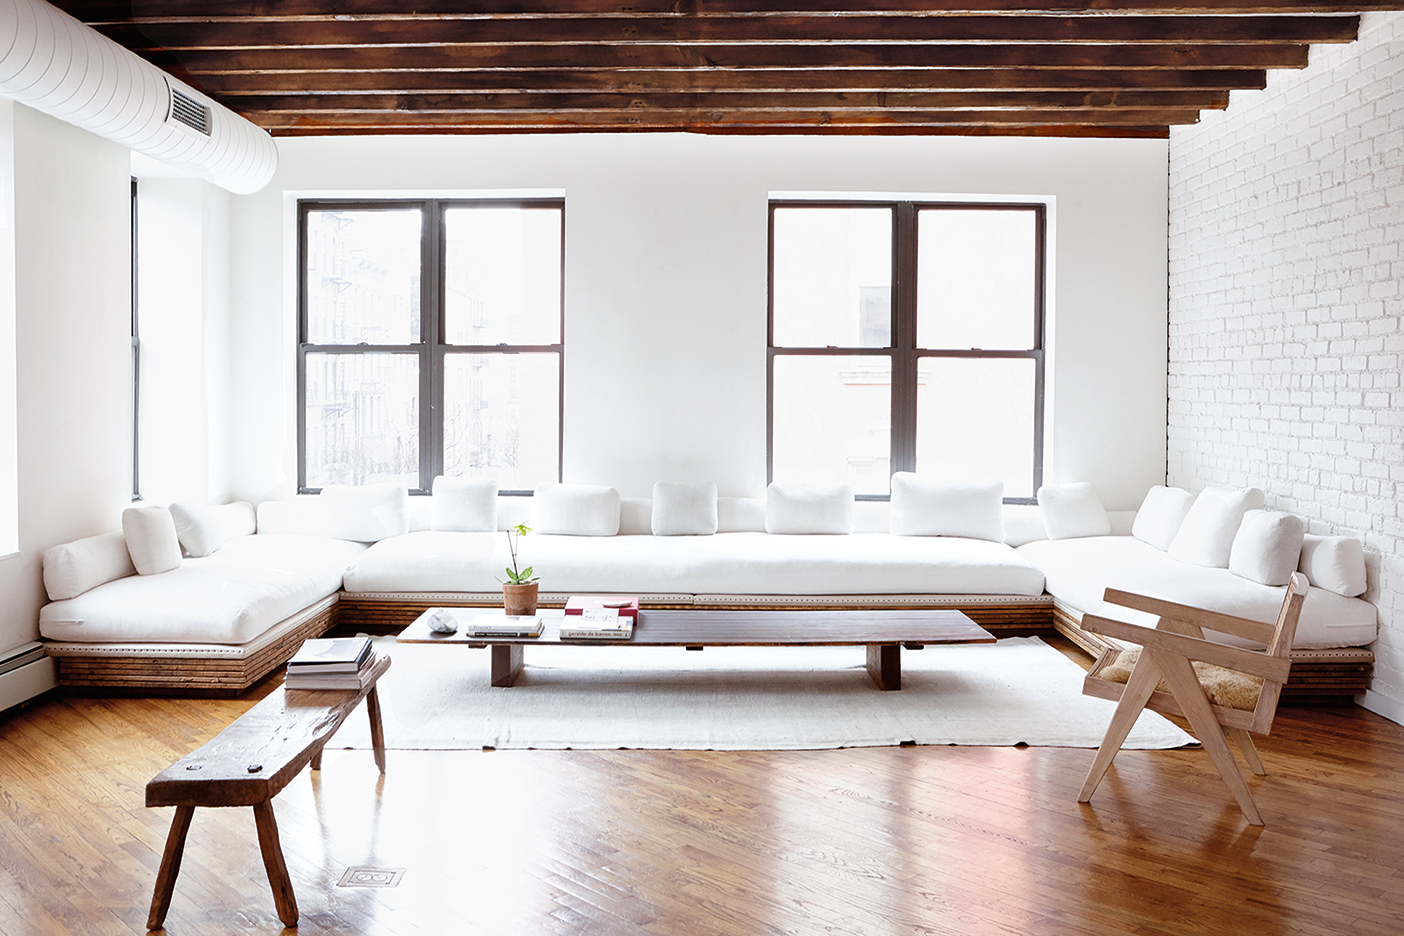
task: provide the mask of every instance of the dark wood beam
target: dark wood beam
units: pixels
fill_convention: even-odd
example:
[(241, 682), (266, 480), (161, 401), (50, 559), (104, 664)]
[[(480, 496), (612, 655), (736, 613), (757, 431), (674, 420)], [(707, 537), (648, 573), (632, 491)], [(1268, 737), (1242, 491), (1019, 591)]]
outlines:
[(1265, 70), (1203, 69), (1165, 70), (1137, 69), (910, 69), (826, 71), (798, 69), (712, 71), (701, 75), (692, 71), (579, 69), (575, 70), (440, 72), (385, 71), (204, 74), (198, 79), (208, 93), (222, 97), (316, 93), (331, 97), (344, 93), (567, 92), (597, 91), (631, 93), (708, 90), (774, 92), (797, 91), (858, 92), (908, 92), (954, 90), (984, 90), (1161, 91), (1194, 90), (1224, 92), (1231, 88), (1261, 89), (1267, 86)]
[(349, 127), (411, 129), (428, 132), (567, 130), (624, 131), (651, 130), (693, 130), (700, 127), (765, 132), (780, 128), (817, 130), (887, 128), (1090, 125), (1123, 126), (1190, 124), (1197, 122), (1199, 112), (1133, 109), (1113, 110), (1084, 108), (1012, 111), (925, 111), (833, 112), (820, 115), (800, 115), (787, 111), (706, 112), (693, 110), (591, 111), (518, 111), (475, 114), (429, 113), (406, 115), (364, 115), (339, 113), (310, 116), (279, 113), (249, 112), (248, 118), (271, 131), (316, 127), (335, 133)]
[(413, 115), (439, 113), (475, 114), (516, 111), (569, 112), (600, 111), (630, 112), (679, 110), (737, 113), (756, 111), (800, 113), (976, 109), (1045, 109), (1062, 108), (1194, 110), (1227, 108), (1229, 97), (1228, 91), (1192, 91), (1158, 92), (1118, 91), (1071, 92), (945, 91), (941, 92), (845, 93), (799, 92), (693, 92), (630, 94), (604, 93), (360, 94), (329, 97), (303, 94), (232, 96), (223, 100), (243, 113), (323, 115), (336, 113), (398, 116), (412, 119)]
[(1300, 68), (1307, 64), (1307, 45), (1185, 45), (965, 44), (892, 45), (832, 44), (805, 45), (611, 46), (456, 46), (408, 50), (388, 48), (205, 51), (195, 49), (175, 56), (190, 74), (286, 71), (299, 72), (414, 70), (553, 69), (671, 69), (696, 70), (776, 68), (808, 69), (917, 68), (1135, 68), (1164, 69), (1235, 68), (1239, 69)]
[(1357, 36), (1359, 16), (1237, 17), (1211, 16), (975, 16), (952, 17), (796, 16), (700, 18), (605, 17), (462, 20), (423, 19), (329, 20), (195, 21), (105, 25), (100, 30), (130, 50), (149, 51), (162, 48), (178, 53), (189, 50), (286, 49), (290, 52), (318, 47), (417, 47), (568, 44), (580, 45), (822, 43), (1035, 42), (1193, 44), (1352, 42)]
[(1261, 14), (1340, 13), (1399, 9), (1398, 0), (1262, 0), (991, 0), (740, 0), (477, 0), (416, 0), (411, 11), (387, 0), (227, 0), (197, 6), (188, 0), (59, 0), (54, 4), (85, 22), (150, 22), (312, 18), (377, 19), (409, 18), (476, 19), (549, 15), (578, 16), (678, 16), (682, 17), (782, 15), (791, 13), (957, 15), (985, 13), (1188, 13)]

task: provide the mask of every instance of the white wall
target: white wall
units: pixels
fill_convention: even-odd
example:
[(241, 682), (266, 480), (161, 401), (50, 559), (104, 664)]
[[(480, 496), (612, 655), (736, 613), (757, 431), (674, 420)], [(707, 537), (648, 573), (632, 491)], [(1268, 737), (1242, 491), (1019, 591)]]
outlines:
[(1404, 107), (1404, 13), (1366, 14), (1357, 43), (1313, 48), (1309, 69), (1273, 74), (1264, 92), (1235, 92), (1227, 113), (1207, 113), (1199, 126), (1172, 131), (1170, 205), (1169, 479), (1182, 487), (1258, 485), (1269, 493), (1269, 505), (1307, 517), (1312, 532), (1360, 535), (1367, 546), (1370, 572), (1366, 598), (1379, 606), (1381, 627), (1373, 685), (1364, 705), (1404, 722), (1404, 403), (1400, 373), (1404, 359)]
[(229, 388), (228, 373), (229, 321), (228, 193), (200, 180), (156, 177), (138, 180), (138, 302), (141, 345), (141, 494), (147, 500), (164, 504), (173, 501), (222, 502), (229, 490), (228, 431)]
[(129, 295), (129, 155), (126, 149), (20, 105), (14, 105), (14, 200), (19, 512), (19, 555), (0, 562), (0, 650), (36, 639), (38, 611), (45, 599), (41, 577), (41, 554), (50, 545), (119, 527), (121, 510), (130, 504)]
[(232, 493), (256, 500), (292, 494), (296, 479), (294, 353), (296, 336), (294, 200), (295, 196), (564, 189), (567, 215), (565, 480), (615, 485), (624, 495), (646, 495), (658, 479), (714, 479), (724, 495), (760, 495), (765, 485), (766, 279), (767, 198), (776, 191), (1015, 195), (1052, 198), (1056, 223), (1047, 482), (1091, 480), (1110, 508), (1135, 507), (1149, 485), (1164, 481), (1166, 144), (1162, 141), (922, 138), (766, 138), (644, 135), (287, 138), (280, 141), (280, 170), (267, 190), (233, 202)]

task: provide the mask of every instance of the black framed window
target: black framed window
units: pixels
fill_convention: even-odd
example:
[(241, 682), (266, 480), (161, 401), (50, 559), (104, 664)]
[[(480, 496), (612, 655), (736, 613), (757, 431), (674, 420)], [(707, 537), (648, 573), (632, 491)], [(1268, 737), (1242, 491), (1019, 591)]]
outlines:
[(132, 498), (135, 502), (141, 499), (140, 464), (140, 355), (141, 347), (139, 338), (138, 299), (138, 181), (134, 177), (130, 181), (130, 238), (131, 244), (130, 271), (131, 385)]
[(299, 490), (310, 493), (328, 484), (404, 483), (411, 491), (429, 491), (437, 474), (496, 478), (503, 493), (523, 493), (560, 477), (563, 372), (564, 204), (560, 198), (500, 201), (415, 199), (364, 201), (299, 201), (299, 289), (298, 410)]
[(860, 499), (885, 499), (893, 471), (919, 471), (933, 476), (1003, 478), (1008, 502), (1033, 502), (1042, 473), (1046, 209), (1043, 204), (774, 201), (770, 207), (768, 427), (768, 469), (770, 480), (848, 482)]

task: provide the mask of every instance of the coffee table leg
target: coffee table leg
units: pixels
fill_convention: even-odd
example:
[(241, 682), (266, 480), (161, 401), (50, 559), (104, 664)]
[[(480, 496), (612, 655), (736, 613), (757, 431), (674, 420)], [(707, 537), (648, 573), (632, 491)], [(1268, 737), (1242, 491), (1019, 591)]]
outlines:
[(148, 930), (161, 929), (170, 906), (187, 836), (193, 816), (194, 806), (182, 805), (176, 807), (156, 883), (148, 920)]
[(868, 644), (866, 669), (880, 690), (901, 690), (901, 669), (900, 654), (901, 648), (899, 644)]
[(495, 687), (509, 687), (513, 685), (523, 669), (524, 663), (524, 647), (519, 644), (494, 644), (489, 647), (491, 655), (491, 685)]

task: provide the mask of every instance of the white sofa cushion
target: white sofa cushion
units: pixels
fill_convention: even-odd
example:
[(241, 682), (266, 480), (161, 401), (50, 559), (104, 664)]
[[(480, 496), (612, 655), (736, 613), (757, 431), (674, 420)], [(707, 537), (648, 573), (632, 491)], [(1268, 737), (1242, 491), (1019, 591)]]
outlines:
[(1271, 586), (1286, 586), (1299, 562), (1305, 528), (1303, 521), (1294, 515), (1280, 511), (1250, 510), (1245, 513), (1232, 544), (1228, 568), (1233, 573), (1258, 583)]
[(45, 550), (42, 558), (44, 586), (51, 602), (74, 597), (105, 583), (137, 574), (123, 535), (119, 530), (54, 546)]
[[(1285, 592), (1284, 588), (1263, 585), (1235, 575), (1226, 568), (1206, 568), (1176, 561), (1154, 547), (1128, 535), (1030, 543), (1015, 550), (1045, 574), (1047, 591), (1061, 602), (1076, 610), (1154, 627), (1157, 619), (1151, 615), (1102, 602), (1103, 591), (1110, 587), (1268, 623), (1275, 623)], [(1357, 598), (1349, 598), (1312, 586), (1303, 606), (1293, 647), (1299, 650), (1365, 646), (1376, 639), (1378, 615), (1375, 606)], [(1220, 642), (1251, 647), (1249, 642), (1223, 635), (1212, 635)]]
[(359, 542), (371, 542), (408, 532), (408, 492), (406, 486), (393, 482), (361, 486), (329, 485), (323, 488), (319, 496), (322, 509), (323, 534), (334, 538)]
[[(900, 538), (884, 533), (856, 533), (845, 536), (777, 536), (757, 531), (699, 536), (615, 536), (583, 542), (577, 537), (533, 534), (522, 540), (523, 560), (540, 574), (542, 591), (556, 593), (783, 595), (890, 594), (993, 594), (1035, 596), (1042, 594), (1043, 575), (1003, 543), (945, 537)], [(347, 593), (391, 593), (500, 592), (496, 577), (508, 560), (505, 536), (425, 532), (386, 540), (369, 548), (349, 566), (344, 580)]]
[(1173, 558), (1186, 563), (1215, 568), (1227, 568), (1234, 537), (1247, 510), (1263, 508), (1264, 493), (1255, 487), (1234, 491), (1206, 488), (1196, 498), (1167, 552)]
[(48, 639), (89, 643), (106, 643), (128, 641), (239, 645), (258, 638), (276, 624), (339, 590), (344, 570), (366, 547), (362, 544), (317, 536), (262, 534), (232, 539), (212, 556), (186, 560), (177, 568), (161, 576), (130, 576), (112, 581), (67, 600), (51, 602), (40, 610), (40, 633)]
[(611, 487), (593, 485), (553, 484), (534, 489), (531, 527), (534, 532), (550, 534), (584, 536), (614, 536), (618, 534), (620, 523), (620, 496), (617, 490)]
[(1076, 482), (1057, 486), (1041, 486), (1037, 492), (1037, 500), (1045, 527), (1048, 540), (1094, 536), (1103, 536), (1111, 534), (1111, 523), (1106, 511), (1091, 484), (1087, 482)]
[(169, 508), (179, 542), (186, 555), (193, 557), (205, 557), (217, 551), (225, 540), (219, 520), (212, 509), (202, 504), (172, 503)]
[(432, 509), (431, 530), (477, 532), (493, 532), (497, 530), (497, 516), (498, 484), (494, 478), (451, 477), (440, 475), (434, 479), (432, 486)]
[(246, 501), (237, 501), (227, 504), (207, 507), (218, 526), (222, 544), (236, 538), (254, 534), (256, 530), (256, 517), (253, 505)]
[(891, 480), (891, 533), (901, 536), (946, 536), (979, 539), (1003, 543), (1005, 538), (1003, 520), (1003, 481), (943, 481), (923, 478), (912, 472), (895, 472)]
[(772, 534), (848, 534), (852, 532), (853, 496), (851, 488), (845, 484), (810, 484), (783, 482), (773, 482), (767, 487), (765, 511), (765, 532)]
[(620, 496), (620, 518), (618, 535), (646, 535), (651, 534), (652, 503), (650, 498)]
[(1366, 568), (1362, 544), (1357, 538), (1306, 534), (1303, 538), (1298, 570), (1306, 574), (1312, 584), (1342, 596), (1351, 597), (1362, 595), (1367, 589)]
[(152, 575), (173, 570), (181, 565), (182, 558), (181, 549), (170, 509), (163, 505), (141, 505), (127, 508), (123, 511), (121, 520), (124, 539), (133, 564), (140, 575)]
[(718, 529), (717, 490), (715, 482), (679, 482), (657, 481), (653, 487), (652, 498), (651, 532), (657, 536), (686, 535), (713, 535)]
[(1136, 514), (1131, 531), (1132, 535), (1162, 551), (1169, 550), (1195, 500), (1193, 495), (1182, 489), (1156, 485), (1149, 490)]

